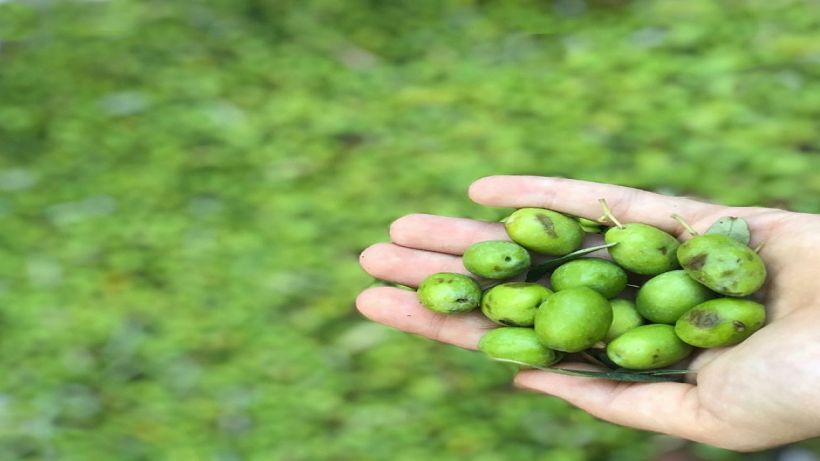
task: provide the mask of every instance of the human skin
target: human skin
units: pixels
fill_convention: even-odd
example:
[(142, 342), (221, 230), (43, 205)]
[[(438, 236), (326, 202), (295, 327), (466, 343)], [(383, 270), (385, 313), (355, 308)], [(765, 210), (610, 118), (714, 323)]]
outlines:
[[(755, 297), (767, 307), (767, 325), (737, 346), (705, 351), (696, 356), (689, 367), (698, 373), (689, 383), (628, 383), (562, 375), (535, 370), (520, 371), (514, 381), (518, 387), (559, 397), (597, 417), (618, 424), (671, 435), (738, 451), (756, 451), (820, 435), (820, 328), (820, 290), (816, 282), (820, 257), (820, 216), (759, 207), (727, 207), (618, 186), (558, 178), (523, 176), (492, 176), (477, 180), (469, 189), (469, 197), (479, 204), (498, 207), (542, 207), (594, 220), (601, 215), (598, 199), (603, 197), (621, 222), (639, 222), (656, 226), (682, 239), (689, 237), (680, 224), (670, 218), (672, 212), (681, 215), (700, 233), (722, 216), (743, 217), (750, 225), (753, 247), (765, 242), (760, 252), (769, 272), (767, 282)], [(467, 273), (458, 256), (470, 245), (479, 241), (507, 238), (502, 224), (458, 218), (416, 214), (400, 218), (390, 226), (391, 243), (378, 243), (368, 248), (359, 256), (362, 267), (375, 277), (414, 287), (430, 273), (445, 271)], [(357, 307), (367, 318), (405, 331), (469, 349), (475, 349), (482, 334), (497, 326), (476, 312), (446, 316), (422, 308), (413, 292), (385, 286), (364, 290), (356, 300)]]

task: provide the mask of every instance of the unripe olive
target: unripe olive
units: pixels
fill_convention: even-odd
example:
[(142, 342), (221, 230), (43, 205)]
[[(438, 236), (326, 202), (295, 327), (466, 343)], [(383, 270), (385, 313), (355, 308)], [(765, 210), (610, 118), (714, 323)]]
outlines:
[(607, 345), (607, 357), (620, 367), (637, 370), (644, 370), (660, 368), (671, 365), (688, 356), (693, 350), (691, 346), (682, 341), (676, 336), (674, 326), (663, 324), (651, 324), (637, 327), (630, 330), (615, 339)]
[(530, 267), (530, 256), (526, 249), (513, 242), (500, 240), (478, 242), (468, 247), (463, 254), (463, 263), (466, 269), (478, 276), (490, 279), (501, 279), (510, 278), (520, 274)]
[(475, 309), (479, 304), (481, 297), (481, 289), (477, 282), (470, 277), (460, 274), (443, 272), (433, 274), (424, 279), (417, 290), (417, 297), (422, 304), (429, 309), (441, 313), (449, 314), (469, 311)]
[(565, 255), (579, 249), (583, 241), (584, 233), (579, 224), (576, 220), (557, 212), (549, 210), (536, 208), (522, 208), (512, 213), (505, 221), (505, 229), (512, 240), (530, 250), (548, 255), (559, 256)]
[(766, 277), (766, 269), (760, 256), (746, 245), (722, 234), (706, 234), (696, 236), (683, 243), (677, 251), (677, 257), (681, 265), (689, 276), (711, 289), (723, 295), (742, 297), (755, 292), (764, 284)]
[(508, 282), (493, 287), (485, 292), (481, 301), (481, 310), (486, 317), (499, 324), (511, 326), (533, 326), (536, 312), (541, 303), (553, 292), (540, 284), (520, 282)]
[(636, 297), (636, 306), (640, 315), (654, 323), (674, 324), (680, 316), (694, 306), (714, 297), (714, 293), (704, 286), (693, 279), (683, 270), (675, 270), (658, 275), (647, 281), (639, 290)]
[(598, 292), (608, 299), (617, 295), (625, 288), (627, 281), (627, 274), (621, 267), (607, 260), (596, 258), (582, 258), (565, 263), (560, 266), (552, 273), (550, 281), (552, 288), (557, 291), (578, 287), (585, 286)]
[(605, 242), (618, 244), (608, 248), (608, 252), (616, 263), (627, 270), (644, 275), (655, 275), (672, 270), (678, 267), (678, 262), (676, 258), (676, 251), (680, 243), (673, 236), (655, 227), (638, 223), (631, 223), (618, 227), (612, 227), (605, 234)]
[(731, 346), (741, 342), (763, 326), (766, 314), (764, 306), (753, 301), (733, 298), (718, 298), (699, 304), (688, 311), (676, 322), (675, 329), (678, 336), (687, 343), (697, 347), (707, 348)]
[(613, 320), (609, 330), (606, 336), (606, 341), (610, 341), (630, 330), (644, 324), (644, 319), (639, 315), (633, 302), (625, 299), (611, 299), (610, 302), (613, 312)]
[(539, 308), (535, 320), (535, 330), (542, 343), (549, 348), (566, 352), (577, 352), (588, 348), (605, 338), (612, 321), (612, 309), (608, 300), (597, 292), (587, 287), (578, 287), (557, 292), (549, 297)]
[(537, 367), (547, 367), (560, 360), (562, 354), (551, 350), (541, 344), (532, 328), (502, 327), (490, 331), (482, 336), (479, 343), (479, 349), (490, 357), (497, 359), (508, 360), (525, 363)]

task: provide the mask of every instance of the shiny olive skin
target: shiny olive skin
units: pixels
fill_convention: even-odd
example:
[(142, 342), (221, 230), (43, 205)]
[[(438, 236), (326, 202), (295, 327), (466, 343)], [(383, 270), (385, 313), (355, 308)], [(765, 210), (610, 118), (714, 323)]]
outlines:
[(683, 270), (675, 270), (658, 275), (647, 281), (639, 290), (636, 297), (636, 306), (639, 314), (654, 323), (674, 324), (684, 313), (696, 305), (715, 297), (715, 294), (706, 287), (693, 279)]
[(538, 308), (553, 292), (540, 284), (521, 282), (509, 282), (492, 287), (484, 293), (481, 302), (481, 311), (489, 319), (499, 324), (510, 326), (533, 326), (536, 312)]
[(646, 370), (666, 367), (686, 358), (694, 349), (676, 336), (674, 326), (663, 324), (651, 324), (637, 327), (626, 332), (612, 341), (607, 346), (607, 357), (620, 367), (637, 370)]
[(608, 248), (609, 254), (616, 263), (627, 270), (644, 275), (655, 275), (672, 270), (678, 267), (676, 253), (680, 242), (673, 236), (655, 227), (638, 223), (630, 223), (622, 226), (610, 228), (605, 234), (605, 242), (618, 244)]
[(613, 313), (609, 301), (596, 291), (586, 287), (576, 287), (557, 292), (547, 298), (537, 311), (535, 319), (535, 330), (541, 342), (550, 349), (566, 352), (577, 352), (588, 348), (605, 338), (612, 322)]
[(639, 315), (633, 302), (625, 299), (611, 299), (610, 302), (613, 312), (613, 319), (605, 339), (608, 343), (609, 342), (628, 331), (644, 324), (644, 319)]
[(687, 343), (697, 347), (705, 348), (724, 347), (738, 344), (763, 326), (765, 322), (766, 314), (764, 306), (753, 301), (734, 298), (718, 298), (699, 304), (688, 311), (676, 322), (675, 329), (678, 336)]
[(417, 290), (417, 296), (422, 305), (433, 311), (446, 314), (465, 312), (475, 309), (479, 305), (481, 298), (481, 289), (477, 282), (469, 277), (461, 274), (441, 272), (433, 274), (424, 279)]
[(562, 264), (551, 275), (550, 282), (553, 289), (559, 291), (570, 288), (585, 286), (598, 292), (607, 298), (611, 298), (622, 292), (627, 283), (627, 274), (621, 267), (607, 260), (596, 258), (581, 258)]
[(579, 223), (574, 219), (554, 211), (536, 208), (522, 208), (512, 213), (506, 220), (504, 224), (507, 232), (511, 239), (529, 250), (548, 255), (557, 256), (562, 256), (579, 249), (583, 241), (584, 233)]
[(724, 295), (740, 297), (749, 295), (761, 288), (765, 281), (767, 275), (765, 266), (759, 255), (746, 245), (722, 234), (704, 234), (692, 238), (682, 244), (677, 251), (677, 257), (681, 265), (690, 277), (716, 292)]
[(479, 341), (479, 349), (491, 358), (503, 360), (510, 360), (523, 363), (537, 367), (548, 367), (561, 359), (562, 355), (558, 352), (551, 350), (540, 343), (533, 329), (516, 327), (501, 327), (485, 333)]
[(490, 279), (504, 279), (514, 277), (527, 270), (530, 266), (530, 256), (526, 249), (513, 242), (500, 240), (477, 242), (467, 248), (464, 253), (462, 259), (465, 269), (478, 276)]

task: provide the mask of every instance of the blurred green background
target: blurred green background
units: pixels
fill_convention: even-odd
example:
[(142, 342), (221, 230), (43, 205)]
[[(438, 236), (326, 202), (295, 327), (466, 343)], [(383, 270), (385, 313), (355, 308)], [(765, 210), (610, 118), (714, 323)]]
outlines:
[[(472, 353), (406, 335), (364, 320), (353, 309), (352, 298), (372, 280), (357, 267), (357, 254), (370, 243), (387, 239), (386, 225), (403, 214), (417, 211), (498, 220), (506, 211), (482, 208), (467, 201), (464, 191), (473, 179), (496, 172), (556, 175), (616, 183), (736, 204), (769, 205), (820, 213), (820, 4), (815, 1), (668, 1), (291, 0), (110, 1), (3, 0), (0, 9), (0, 459), (95, 460), (540, 460), (551, 461), (648, 459), (681, 446), (675, 440), (603, 423), (553, 398), (512, 391), (510, 370)], [(816, 459), (811, 442), (785, 453), (762, 453), (756, 459)], [(704, 460), (742, 459), (739, 455), (698, 445), (684, 449)]]

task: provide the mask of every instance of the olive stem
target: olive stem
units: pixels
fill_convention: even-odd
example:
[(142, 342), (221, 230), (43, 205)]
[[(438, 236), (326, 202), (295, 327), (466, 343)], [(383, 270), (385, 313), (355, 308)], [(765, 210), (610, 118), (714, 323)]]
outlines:
[(756, 246), (753, 250), (756, 253), (760, 253), (760, 252), (763, 248), (765, 246), (765, 242), (762, 242)]
[(600, 198), (599, 202), (602, 208), (604, 215), (598, 221), (606, 219), (613, 223), (616, 227), (620, 229), (624, 229), (623, 224), (615, 218), (615, 217), (608, 206), (607, 202), (604, 198)]
[(692, 236), (697, 236), (701, 234), (694, 230), (691, 226), (684, 218), (677, 214), (672, 214), (671, 217), (676, 221)]

